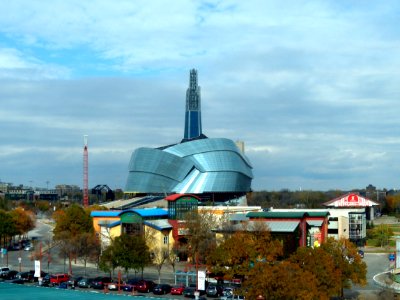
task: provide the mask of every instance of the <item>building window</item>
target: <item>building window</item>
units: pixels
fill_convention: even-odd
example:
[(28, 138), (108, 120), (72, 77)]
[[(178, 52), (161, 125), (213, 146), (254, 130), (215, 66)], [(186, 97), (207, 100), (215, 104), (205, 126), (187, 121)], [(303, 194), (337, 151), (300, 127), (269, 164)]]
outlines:
[(142, 224), (138, 223), (125, 223), (124, 225), (123, 223), (124, 232), (125, 234), (132, 235), (142, 235), (143, 231)]
[(185, 218), (187, 213), (191, 211), (197, 210), (198, 205), (198, 201), (196, 198), (190, 197), (183, 197), (175, 201), (170, 201), (168, 204), (168, 213), (169, 219), (180, 220), (186, 219)]
[(164, 236), (163, 241), (164, 245), (167, 245), (168, 243), (168, 236)]

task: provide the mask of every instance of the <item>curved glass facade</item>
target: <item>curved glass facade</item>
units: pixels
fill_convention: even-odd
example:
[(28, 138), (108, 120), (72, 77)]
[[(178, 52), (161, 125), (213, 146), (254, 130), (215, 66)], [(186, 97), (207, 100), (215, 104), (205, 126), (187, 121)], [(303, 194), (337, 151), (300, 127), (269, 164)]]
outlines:
[(247, 192), (251, 190), (252, 172), (252, 167), (249, 161), (239, 150), (234, 142), (228, 139), (223, 138), (211, 139), (202, 139), (185, 142), (161, 149), (142, 148), (136, 149), (133, 153), (129, 165), (129, 172), (125, 192), (144, 193), (191, 193), (224, 192)]

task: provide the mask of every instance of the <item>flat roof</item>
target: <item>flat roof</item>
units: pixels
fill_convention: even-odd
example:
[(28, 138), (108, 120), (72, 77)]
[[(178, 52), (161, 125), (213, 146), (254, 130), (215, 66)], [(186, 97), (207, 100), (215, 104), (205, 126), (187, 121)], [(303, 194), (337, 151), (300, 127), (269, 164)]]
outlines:
[(149, 226), (158, 230), (172, 229), (174, 227), (168, 222), (169, 221), (165, 219), (161, 219), (159, 220), (148, 220), (144, 221), (144, 224)]
[(266, 221), (266, 226), (267, 224), (269, 228), (272, 233), (277, 232), (294, 232), (298, 226), (300, 222), (301, 221)]
[(168, 213), (166, 209), (160, 208), (139, 208), (135, 209), (130, 209), (122, 211), (121, 210), (119, 215), (121, 215), (125, 213), (133, 212), (136, 213), (142, 217), (163, 217), (168, 216)]
[(92, 211), (91, 214), (92, 217), (118, 217), (125, 213), (133, 212), (141, 216), (142, 217), (164, 217), (168, 216), (168, 213), (166, 209), (160, 208), (138, 208), (134, 209), (123, 210), (101, 211)]
[(121, 212), (121, 210), (117, 210), (109, 211), (105, 210), (103, 211), (92, 211), (90, 215), (93, 217), (118, 217)]
[(288, 218), (286, 219), (294, 218), (298, 219), (303, 218), (309, 214), (306, 212), (297, 211), (285, 212), (280, 212), (268, 211), (266, 212), (249, 212), (246, 216), (249, 218), (257, 218), (274, 219), (281, 218), (283, 219)]

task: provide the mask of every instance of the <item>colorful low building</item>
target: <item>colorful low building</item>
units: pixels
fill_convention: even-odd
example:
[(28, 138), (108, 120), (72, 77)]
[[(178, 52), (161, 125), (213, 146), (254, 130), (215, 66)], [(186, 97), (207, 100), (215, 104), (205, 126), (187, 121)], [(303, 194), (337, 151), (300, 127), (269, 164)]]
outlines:
[(123, 234), (138, 235), (145, 237), (149, 247), (150, 252), (159, 252), (157, 248), (163, 248), (165, 252), (170, 249), (173, 241), (172, 236), (172, 227), (168, 220), (168, 214), (167, 210), (159, 208), (138, 208), (134, 209), (113, 211), (92, 211), (91, 214), (93, 221), (95, 231), (100, 237), (102, 242), (102, 246), (105, 247), (109, 245), (111, 240)]

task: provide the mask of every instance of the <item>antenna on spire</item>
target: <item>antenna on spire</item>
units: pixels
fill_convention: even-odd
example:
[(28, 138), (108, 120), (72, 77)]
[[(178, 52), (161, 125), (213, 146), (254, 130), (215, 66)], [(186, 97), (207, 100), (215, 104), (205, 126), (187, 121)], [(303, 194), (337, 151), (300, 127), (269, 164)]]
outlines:
[(88, 135), (84, 135), (84, 143), (83, 162), (83, 203), (84, 207), (88, 207), (89, 205), (88, 183)]

